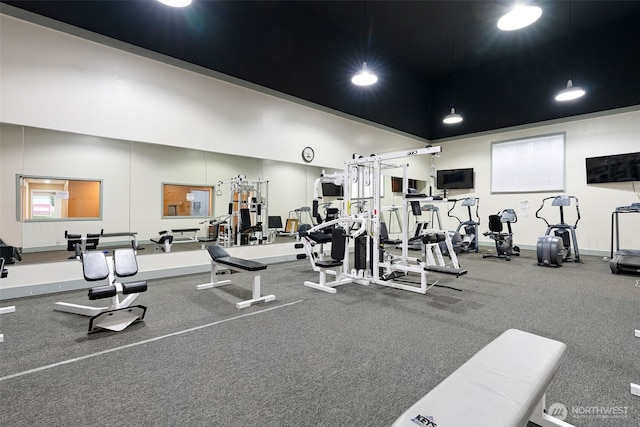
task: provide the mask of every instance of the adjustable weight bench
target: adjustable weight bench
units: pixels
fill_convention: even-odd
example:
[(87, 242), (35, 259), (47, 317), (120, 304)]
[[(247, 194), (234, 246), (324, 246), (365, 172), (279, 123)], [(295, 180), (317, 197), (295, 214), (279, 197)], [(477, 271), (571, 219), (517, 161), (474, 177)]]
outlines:
[[(60, 302), (55, 303), (55, 310), (91, 317), (88, 331), (89, 333), (102, 329), (106, 329), (114, 331), (122, 331), (131, 324), (144, 318), (146, 307), (139, 305), (132, 306), (133, 301), (137, 298), (138, 294), (147, 290), (147, 281), (141, 281), (125, 283), (118, 282), (116, 278), (130, 277), (138, 273), (138, 268), (134, 248), (114, 250), (112, 266), (110, 266), (105, 253), (99, 251), (81, 252), (79, 243), (76, 247), (77, 256), (82, 262), (84, 279), (91, 282), (107, 280), (107, 284), (93, 287), (88, 290), (88, 300), (110, 299), (109, 306), (96, 307)], [(126, 295), (124, 299), (120, 301), (119, 294)]]
[(412, 406), (394, 422), (393, 427), (438, 426), (473, 427), (523, 427), (530, 421), (542, 427), (558, 426), (563, 427), (572, 427), (571, 425), (546, 413), (545, 395), (546, 389), (564, 360), (566, 352), (566, 344), (515, 329), (509, 329), (481, 350)]
[(171, 245), (173, 241), (173, 235), (169, 234), (169, 231), (163, 230), (158, 232), (159, 236), (157, 239), (150, 239), (151, 242), (155, 243), (156, 250), (161, 250), (168, 253), (171, 251)]
[(255, 261), (232, 257), (219, 245), (215, 244), (206, 248), (211, 258), (212, 269), (211, 270), (211, 282), (206, 284), (197, 285), (196, 288), (200, 290), (222, 286), (230, 283), (230, 280), (217, 281), (217, 274), (219, 265), (223, 265), (234, 271), (254, 272), (253, 289), (252, 299), (236, 303), (237, 309), (245, 308), (256, 302), (267, 302), (275, 300), (275, 296), (271, 295), (261, 296), (260, 271), (266, 269), (267, 265)]

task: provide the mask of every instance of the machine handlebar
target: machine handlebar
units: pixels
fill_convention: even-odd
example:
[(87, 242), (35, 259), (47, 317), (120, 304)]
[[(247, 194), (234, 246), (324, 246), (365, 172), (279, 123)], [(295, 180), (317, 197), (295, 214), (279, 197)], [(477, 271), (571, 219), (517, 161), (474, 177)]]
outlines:
[[(554, 199), (555, 200), (562, 196), (551, 196), (543, 199), (540, 208), (536, 212), (535, 217), (544, 220), (548, 228), (550, 226), (549, 222), (543, 217), (538, 214), (544, 207), (546, 200)], [(579, 201), (577, 197), (573, 196), (565, 196), (566, 198), (575, 200), (575, 202), (577, 217), (576, 221), (573, 227), (576, 228), (578, 223), (581, 218), (579, 207)], [(564, 205), (559, 205), (561, 216), (561, 223), (564, 223), (564, 214), (563, 209)]]
[[(471, 206), (476, 206), (475, 213), (477, 220), (478, 225), (480, 225), (479, 206), (479, 197), (466, 197), (468, 198), (456, 199), (448, 199), (448, 201), (453, 201), (452, 207), (448, 210), (447, 215), (448, 217), (452, 217), (456, 219), (460, 224), (466, 221), (461, 221), (458, 217), (450, 213), (455, 209), (458, 200), (462, 202), (462, 206), (466, 206), (468, 209), (469, 217), (469, 221), (473, 221), (471, 214)], [(465, 204), (466, 200), (474, 199), (472, 204)]]

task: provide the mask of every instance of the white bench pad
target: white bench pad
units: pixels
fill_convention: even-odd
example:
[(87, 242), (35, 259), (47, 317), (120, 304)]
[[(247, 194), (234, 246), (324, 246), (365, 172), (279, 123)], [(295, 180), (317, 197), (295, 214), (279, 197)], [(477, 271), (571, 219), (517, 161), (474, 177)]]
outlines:
[[(566, 351), (566, 345), (560, 342), (511, 328), (491, 342), (400, 416), (392, 426), (397, 427), (435, 426), (440, 427), (510, 427), (525, 426), (536, 406), (543, 396), (550, 382), (563, 362)], [(431, 420), (433, 425), (423, 420)]]

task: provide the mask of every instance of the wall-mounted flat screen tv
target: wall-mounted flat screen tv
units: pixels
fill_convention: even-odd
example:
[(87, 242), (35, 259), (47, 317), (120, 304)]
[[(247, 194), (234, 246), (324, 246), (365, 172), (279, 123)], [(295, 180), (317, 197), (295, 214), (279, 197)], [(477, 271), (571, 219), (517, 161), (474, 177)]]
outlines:
[(463, 169), (437, 170), (437, 189), (470, 189), (474, 188), (474, 168), (467, 168)]
[(322, 193), (323, 197), (343, 197), (344, 193), (343, 185), (337, 185), (333, 183), (329, 182), (321, 182), (322, 188)]
[(587, 184), (608, 183), (615, 182), (640, 181), (640, 152), (632, 153), (586, 158), (586, 172)]

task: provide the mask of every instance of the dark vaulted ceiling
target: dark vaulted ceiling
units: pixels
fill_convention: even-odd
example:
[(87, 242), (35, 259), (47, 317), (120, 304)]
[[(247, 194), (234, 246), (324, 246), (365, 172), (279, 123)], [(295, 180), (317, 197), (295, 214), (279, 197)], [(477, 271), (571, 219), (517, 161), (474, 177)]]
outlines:
[[(528, 28), (508, 33), (497, 30), (496, 21), (513, 1), (239, 1), (195, 0), (190, 7), (175, 10), (152, 0), (68, 1), (22, 1), (3, 1), (2, 3), (185, 61), (410, 134), (432, 140), (631, 106), (640, 105), (640, 1), (536, 1), (543, 10), (542, 18)], [(364, 88), (351, 85), (350, 78), (364, 62), (380, 76), (377, 85)], [(571, 79), (589, 92), (582, 99), (562, 104), (552, 98)], [(453, 104), (465, 120), (457, 125), (443, 125), (442, 120)]]

